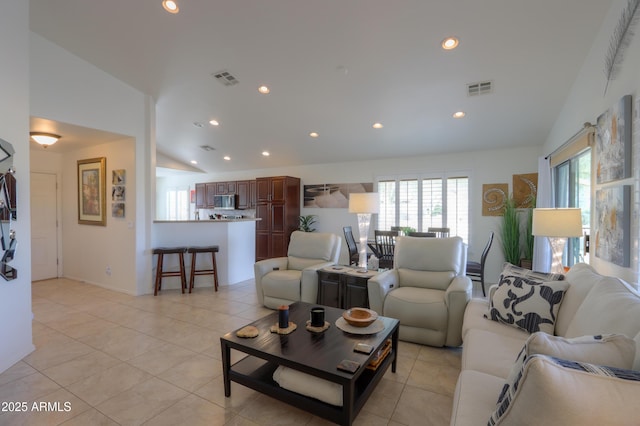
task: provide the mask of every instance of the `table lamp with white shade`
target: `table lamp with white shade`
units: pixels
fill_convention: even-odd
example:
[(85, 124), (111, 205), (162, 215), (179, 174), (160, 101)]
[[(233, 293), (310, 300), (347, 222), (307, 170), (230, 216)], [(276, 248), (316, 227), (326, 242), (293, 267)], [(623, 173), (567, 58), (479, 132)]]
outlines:
[(580, 208), (536, 208), (533, 210), (532, 231), (532, 235), (537, 236), (547, 237), (551, 246), (552, 252), (552, 261), (551, 272), (556, 273), (565, 273), (562, 262), (562, 258), (567, 238), (582, 236), (582, 221)]
[(379, 212), (379, 193), (351, 193), (349, 196), (349, 213), (357, 213), (360, 245), (359, 250), (359, 259), (358, 266), (364, 270), (367, 270), (367, 241), (371, 219), (371, 215)]

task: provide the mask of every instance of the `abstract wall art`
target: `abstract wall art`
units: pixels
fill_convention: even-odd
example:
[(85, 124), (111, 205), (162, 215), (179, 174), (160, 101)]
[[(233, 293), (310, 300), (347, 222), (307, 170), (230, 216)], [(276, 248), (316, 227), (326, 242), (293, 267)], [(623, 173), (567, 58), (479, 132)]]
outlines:
[(596, 190), (595, 255), (599, 258), (623, 267), (630, 267), (630, 224), (631, 208), (630, 204), (631, 188), (628, 184)]

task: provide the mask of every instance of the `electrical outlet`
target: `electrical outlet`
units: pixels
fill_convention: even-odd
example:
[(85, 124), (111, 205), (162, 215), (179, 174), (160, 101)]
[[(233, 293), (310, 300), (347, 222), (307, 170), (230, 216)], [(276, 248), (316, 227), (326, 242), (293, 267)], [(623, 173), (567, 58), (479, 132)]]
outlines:
[(111, 268), (108, 264), (105, 271), (106, 275), (111, 276), (112, 270), (111, 272)]

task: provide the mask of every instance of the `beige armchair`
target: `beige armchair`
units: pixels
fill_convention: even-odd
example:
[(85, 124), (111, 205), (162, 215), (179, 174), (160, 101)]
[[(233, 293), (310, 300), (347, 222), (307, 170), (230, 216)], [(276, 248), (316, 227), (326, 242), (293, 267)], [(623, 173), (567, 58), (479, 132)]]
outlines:
[(287, 257), (272, 258), (256, 262), (254, 266), (256, 290), (259, 302), (268, 308), (276, 309), (281, 305), (288, 305), (297, 301), (316, 303), (317, 299), (318, 279), (317, 270), (337, 263), (340, 254), (341, 238), (334, 234), (328, 233), (309, 233), (298, 231), (294, 231), (291, 236)]
[(472, 291), (472, 281), (465, 276), (467, 247), (460, 237), (442, 238), (398, 237), (396, 241), (393, 269), (379, 274), (368, 281), (368, 289), (370, 308), (382, 315), (399, 319), (400, 323), (400, 339), (407, 341), (434, 346), (458, 346), (462, 344), (461, 332), (464, 312)]

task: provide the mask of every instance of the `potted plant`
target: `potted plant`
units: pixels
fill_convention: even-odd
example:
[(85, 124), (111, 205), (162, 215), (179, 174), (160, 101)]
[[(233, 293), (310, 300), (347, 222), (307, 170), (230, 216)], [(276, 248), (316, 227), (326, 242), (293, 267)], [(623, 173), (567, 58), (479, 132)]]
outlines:
[(299, 230), (305, 232), (315, 232), (316, 230), (317, 229), (311, 227), (317, 222), (317, 215), (307, 215), (299, 216)]
[(534, 247), (534, 240), (535, 238), (532, 234), (532, 230), (533, 208), (528, 208), (527, 213), (524, 240), (523, 252), (523, 256), (520, 262), (520, 266), (527, 269), (532, 269), (532, 263)]
[(517, 266), (520, 261), (520, 224), (515, 202), (511, 196), (508, 196), (505, 201), (502, 221), (500, 229), (500, 237), (503, 253), (506, 261)]
[(409, 235), (409, 233), (417, 231), (416, 230), (416, 229), (412, 227), (406, 226), (408, 227), (402, 227), (402, 235)]

